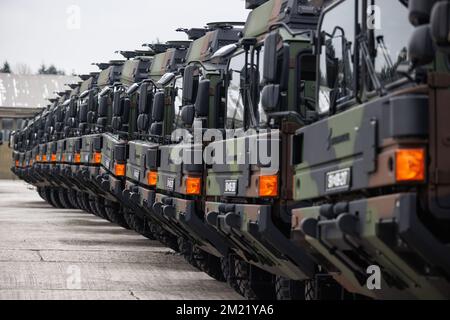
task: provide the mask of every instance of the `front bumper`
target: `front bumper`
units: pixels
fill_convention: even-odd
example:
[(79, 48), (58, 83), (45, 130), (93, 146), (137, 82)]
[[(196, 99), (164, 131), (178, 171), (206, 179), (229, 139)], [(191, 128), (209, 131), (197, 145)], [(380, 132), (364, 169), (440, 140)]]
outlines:
[(233, 204), (229, 204), (213, 202), (206, 202), (205, 209), (206, 213), (205, 218), (208, 224), (226, 237), (231, 240), (233, 244), (232, 249), (242, 258), (248, 262), (257, 266), (273, 274), (296, 280), (302, 280), (310, 278), (314, 276), (314, 264), (311, 258), (303, 251), (297, 249), (272, 221), (271, 206), (267, 205)]

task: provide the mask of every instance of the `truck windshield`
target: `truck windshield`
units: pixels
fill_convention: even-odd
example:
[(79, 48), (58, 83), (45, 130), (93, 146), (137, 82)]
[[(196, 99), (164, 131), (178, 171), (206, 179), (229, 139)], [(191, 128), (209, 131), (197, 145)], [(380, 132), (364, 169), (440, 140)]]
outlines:
[(231, 59), (229, 65), (229, 81), (227, 93), (227, 112), (226, 129), (236, 129), (244, 127), (244, 105), (241, 87), (242, 80), (244, 67), (245, 63), (245, 54), (246, 53), (242, 52), (232, 58)]
[(414, 28), (409, 21), (407, 8), (400, 1), (384, 0), (371, 0), (372, 5), (368, 9), (368, 15), (373, 18), (368, 23), (369, 30), (372, 30), (372, 46), (374, 50), (375, 57), (374, 62), (375, 69), (378, 77), (384, 86), (397, 80), (402, 77), (397, 72), (398, 66), (408, 62), (408, 50), (407, 52), (409, 38), (407, 35), (412, 34)]
[(267, 122), (267, 116), (260, 102), (260, 88), (259, 86), (263, 72), (263, 61), (264, 49), (259, 47), (259, 50), (252, 50), (251, 52), (254, 56), (254, 66), (250, 66), (251, 58), (249, 58), (247, 69), (247, 76), (250, 80), (249, 82), (255, 85), (250, 88), (249, 93), (244, 92), (245, 81), (244, 77), (245, 71), (245, 52), (241, 52), (233, 57), (230, 61), (229, 68), (230, 81), (228, 86), (227, 95), (227, 114), (226, 129), (237, 129), (244, 128), (250, 120), (246, 119), (250, 116), (249, 108), (252, 106), (257, 106), (255, 117), (258, 125)]

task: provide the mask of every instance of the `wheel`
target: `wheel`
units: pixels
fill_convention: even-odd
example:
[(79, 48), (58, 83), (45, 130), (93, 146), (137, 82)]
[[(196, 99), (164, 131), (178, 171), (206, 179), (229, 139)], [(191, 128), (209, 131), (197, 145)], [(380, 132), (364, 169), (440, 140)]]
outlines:
[(190, 240), (181, 237), (177, 239), (179, 250), (179, 251), (188, 263), (197, 268), (199, 268), (198, 264), (197, 266), (197, 261), (194, 259), (193, 246)]
[(123, 214), (125, 220), (128, 226), (133, 230), (137, 232), (139, 232), (136, 229), (133, 217), (134, 215), (133, 213), (129, 212), (129, 210), (128, 209), (124, 209)]
[(87, 212), (87, 208), (85, 207), (81, 192), (76, 192), (76, 197), (78, 205), (78, 208), (83, 211)]
[(256, 267), (251, 265), (240, 259), (236, 259), (234, 264), (235, 268), (236, 280), (238, 287), (238, 292), (248, 300), (275, 300), (275, 289), (273, 283), (273, 277), (268, 273)]
[(111, 222), (120, 226), (126, 229), (131, 229), (130, 227), (125, 220), (121, 206), (117, 203), (108, 200), (106, 201), (105, 202), (105, 208), (108, 218)]
[(54, 207), (59, 209), (63, 209), (64, 208), (62, 203), (60, 202), (59, 197), (59, 190), (57, 189), (52, 188), (50, 191), (50, 196), (51, 202)]
[(41, 187), (37, 187), (37, 191), (40, 197), (45, 201), (47, 201), (45, 194), (45, 192), (43, 188)]
[(69, 199), (67, 192), (67, 190), (63, 188), (59, 188), (58, 193), (58, 197), (60, 202), (66, 210), (67, 209), (73, 209), (73, 207)]
[(99, 197), (98, 197), (96, 198), (95, 199), (95, 206), (97, 210), (97, 211), (102, 218), (111, 222), (113, 221), (110, 221), (106, 212), (105, 205), (105, 201), (103, 198)]
[(93, 214), (98, 217), (101, 218), (101, 217), (98, 211), (97, 210), (95, 203), (95, 201), (94, 197), (90, 196), (88, 197), (89, 205), (90, 209)]
[(70, 202), (73, 207), (73, 208), (78, 209), (82, 209), (79, 206), (77, 198), (76, 191), (72, 190), (68, 190), (68, 198)]
[(235, 270), (236, 269), (229, 267), (234, 265), (234, 255), (230, 254), (226, 256), (221, 258), (220, 260), (221, 270), (225, 280), (231, 288), (238, 292), (238, 285), (236, 279)]
[(152, 233), (152, 234), (156, 236), (156, 239), (169, 248), (175, 251), (176, 252), (182, 252), (180, 251), (179, 242), (179, 238), (163, 229), (163, 228), (156, 224), (151, 222), (147, 222), (149, 229)]
[(207, 274), (216, 280), (223, 282), (225, 282), (225, 278), (221, 268), (221, 263), (220, 258), (214, 256), (210, 254), (195, 246), (194, 245), (193, 252), (193, 256), (196, 265), (199, 269)]
[(133, 229), (134, 230), (138, 233), (151, 240), (156, 240), (156, 238), (148, 226), (146, 219), (143, 219), (139, 217), (135, 214), (129, 214), (129, 218), (131, 219), (131, 225)]
[(81, 193), (81, 199), (84, 210), (88, 213), (95, 214), (92, 211), (89, 200), (89, 195), (86, 193)]
[(288, 279), (283, 277), (278, 276), (276, 277), (275, 286), (276, 296), (277, 300), (306, 300), (306, 281), (296, 281)]
[(44, 187), (42, 190), (42, 191), (44, 198), (48, 204), (49, 204), (54, 207), (54, 203), (53, 205), (52, 200), (50, 196), (50, 188)]

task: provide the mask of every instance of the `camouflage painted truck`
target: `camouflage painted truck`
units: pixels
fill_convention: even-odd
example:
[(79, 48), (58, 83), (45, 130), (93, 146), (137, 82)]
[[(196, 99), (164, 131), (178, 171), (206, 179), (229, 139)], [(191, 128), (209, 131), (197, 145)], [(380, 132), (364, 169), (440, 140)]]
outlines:
[(113, 97), (109, 94), (111, 89), (121, 78), (124, 65), (124, 61), (111, 61), (108, 63), (98, 63), (94, 64), (100, 69), (98, 76), (90, 79), (84, 91), (81, 92), (79, 113), (80, 123), (78, 127), (82, 134), (81, 139), (81, 144), (79, 152), (79, 167), (75, 176), (76, 180), (87, 190), (89, 194), (87, 198), (94, 214), (102, 218), (117, 222), (114, 218), (120, 208), (117, 199), (101, 188), (97, 180), (100, 170), (102, 157), (101, 152), (103, 140), (103, 134), (111, 129), (112, 110), (111, 112)]
[(170, 247), (176, 249), (176, 237), (172, 229), (163, 226), (163, 221), (157, 219), (153, 216), (146, 213), (146, 208), (153, 203), (154, 193), (151, 189), (156, 186), (155, 171), (151, 171), (152, 163), (155, 159), (151, 150), (155, 150), (159, 144), (163, 143), (172, 133), (175, 114), (172, 97), (176, 89), (174, 89), (166, 99), (163, 92), (158, 92), (162, 86), (170, 84), (185, 62), (187, 50), (190, 46), (190, 41), (172, 41), (165, 44), (151, 45), (151, 49), (159, 53), (155, 55), (148, 78), (133, 88), (138, 93), (138, 114), (135, 133), (133, 139), (128, 142), (129, 149), (127, 163), (125, 188), (122, 193), (124, 202), (128, 208), (126, 216), (130, 223), (137, 232), (159, 240)]
[[(88, 75), (80, 76), (83, 81), (80, 86), (76, 112), (74, 118), (76, 119), (73, 124), (73, 129), (76, 133), (79, 149), (79, 153), (74, 153), (74, 148), (70, 156), (70, 145), (68, 149), (67, 140), (61, 140), (57, 148), (63, 152), (57, 154), (58, 161), (60, 162), (62, 167), (67, 166), (66, 175), (66, 179), (72, 181), (72, 185), (79, 191), (70, 190), (69, 199), (78, 203), (78, 208), (89, 208), (92, 213), (103, 218), (105, 217), (99, 211), (96, 205), (95, 199), (101, 195), (98, 189), (94, 188), (92, 183), (80, 179), (80, 175), (84, 173), (84, 168), (81, 162), (85, 163), (91, 159), (84, 154), (85, 146), (85, 137), (93, 130), (98, 108), (97, 97), (98, 90), (97, 85), (97, 81), (99, 77), (99, 73), (95, 72)], [(64, 153), (68, 151), (69, 160)], [(72, 199), (75, 195), (76, 199)]]
[(57, 150), (53, 150), (51, 155), (52, 167), (52, 178), (57, 181), (58, 187), (59, 205), (64, 208), (84, 208), (85, 206), (79, 201), (82, 201), (82, 186), (76, 182), (70, 169), (70, 163), (66, 160), (68, 139), (80, 135), (76, 128), (78, 121), (78, 106), (81, 90), (86, 81), (89, 76), (81, 76), (81, 81), (77, 84), (68, 86), (73, 89), (67, 100), (53, 111), (54, 123), (54, 137)]
[[(121, 204), (121, 208), (112, 216), (107, 212), (112, 220), (121, 225), (131, 227), (129, 210), (125, 205), (122, 193), (125, 187), (126, 166), (128, 155), (128, 141), (133, 139), (137, 126), (137, 122), (139, 111), (139, 97), (136, 89), (142, 81), (147, 80), (154, 61), (155, 52), (151, 51), (146, 51), (147, 56), (135, 52), (133, 60), (126, 60), (120, 81), (114, 85), (111, 92), (112, 98), (111, 131), (108, 133), (104, 133), (102, 138), (101, 167), (97, 180), (104, 191), (108, 193), (113, 197)], [(126, 55), (130, 53), (121, 52)]]
[(446, 1), (348, 1), (337, 1), (323, 13), (315, 40), (318, 65), (317, 70), (316, 99), (318, 120), (298, 130), (293, 138), (291, 157), (295, 172), (293, 179), (294, 198), (302, 207), (292, 210), (292, 240), (299, 250), (307, 249), (334, 278), (349, 291), (378, 299), (448, 299), (450, 295), (449, 197), (450, 183), (448, 172), (450, 155), (448, 118), (449, 114), (450, 76), (448, 63), (450, 3)]
[(59, 111), (59, 110), (67, 108), (67, 101), (70, 97), (72, 90), (68, 90), (63, 92), (58, 93), (58, 98), (49, 108), (45, 115), (45, 121), (43, 137), (38, 149), (37, 158), (36, 173), (41, 177), (42, 181), (39, 186), (46, 188), (44, 192), (48, 193), (48, 197), (50, 204), (56, 207), (63, 207), (59, 201), (60, 181), (54, 179), (53, 171), (56, 166), (56, 161), (57, 141), (58, 136), (61, 132), (61, 128), (56, 126), (56, 115)]
[[(181, 230), (183, 236), (178, 238), (179, 248), (188, 261), (215, 278), (220, 280), (224, 278), (221, 268), (220, 259), (229, 252), (226, 240), (205, 224), (203, 220), (203, 164), (200, 157), (200, 163), (176, 161), (177, 156), (181, 158), (186, 157), (193, 159), (196, 153), (202, 153), (203, 148), (202, 144), (192, 145), (187, 141), (177, 144), (176, 133), (171, 144), (160, 146), (156, 158), (160, 161), (153, 164), (151, 170), (157, 170), (156, 193), (153, 204), (150, 204), (150, 213), (166, 221), (176, 230)], [(223, 101), (225, 90), (224, 72), (227, 64), (226, 60), (222, 59), (215, 64), (208, 61), (215, 53), (238, 41), (242, 23), (214, 23), (208, 25), (207, 33), (193, 42), (190, 47), (187, 56), (183, 77), (179, 76), (173, 80), (181, 95), (175, 99), (176, 115), (174, 129), (177, 131), (184, 130), (185, 138), (190, 139), (195, 131), (210, 128), (223, 128)]]
[(320, 272), (313, 258), (306, 251), (296, 248), (290, 240), (291, 212), (293, 203), (292, 168), (287, 161), (293, 145), (290, 139), (297, 129), (306, 124), (313, 118), (314, 102), (315, 59), (312, 52), (311, 41), (318, 22), (320, 10), (305, 1), (270, 0), (266, 1), (247, 1), (247, 7), (251, 9), (240, 45), (232, 51), (228, 71), (229, 79), (226, 108), (226, 128), (229, 133), (225, 138), (211, 144), (207, 148), (206, 154), (215, 154), (217, 159), (207, 168), (206, 187), (205, 219), (207, 223), (230, 241), (232, 250), (226, 258), (231, 277), (237, 278), (238, 291), (248, 298), (305, 299), (306, 282)]
[[(183, 76), (185, 64), (197, 59), (196, 56), (200, 55), (202, 51), (207, 49), (212, 37), (205, 37), (206, 33), (212, 31), (212, 25), (207, 28), (177, 29), (186, 33), (193, 43), (186, 42), (177, 51), (171, 50), (165, 54), (173, 52), (173, 56), (167, 61), (169, 65), (162, 68), (155, 66), (155, 71), (160, 79), (156, 84), (160, 92), (154, 94), (153, 105), (149, 116), (142, 114), (138, 120), (138, 124), (141, 128), (139, 135), (146, 139), (131, 141), (127, 171), (127, 177), (126, 190), (124, 190), (124, 197), (137, 214), (139, 220), (144, 220), (144, 226), (149, 228), (156, 238), (175, 250), (179, 250), (179, 239), (189, 238), (189, 233), (178, 225), (170, 221), (162, 215), (154, 214), (153, 207), (155, 200), (155, 191), (158, 178), (159, 155), (158, 148), (161, 144), (170, 143), (173, 130), (180, 124), (181, 110), (183, 103)], [(217, 42), (211, 45), (211, 50), (215, 50)], [(224, 41), (225, 39), (223, 35), (218, 41)], [(141, 87), (140, 90), (149, 90)], [(164, 73), (162, 78), (160, 72)]]

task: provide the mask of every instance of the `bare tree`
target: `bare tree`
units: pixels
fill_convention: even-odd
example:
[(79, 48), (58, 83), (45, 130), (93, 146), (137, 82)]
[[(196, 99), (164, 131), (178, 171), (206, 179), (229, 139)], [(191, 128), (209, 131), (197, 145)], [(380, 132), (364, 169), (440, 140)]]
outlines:
[(21, 75), (31, 75), (33, 73), (29, 65), (28, 65), (24, 63), (17, 63), (15, 67), (15, 73)]

